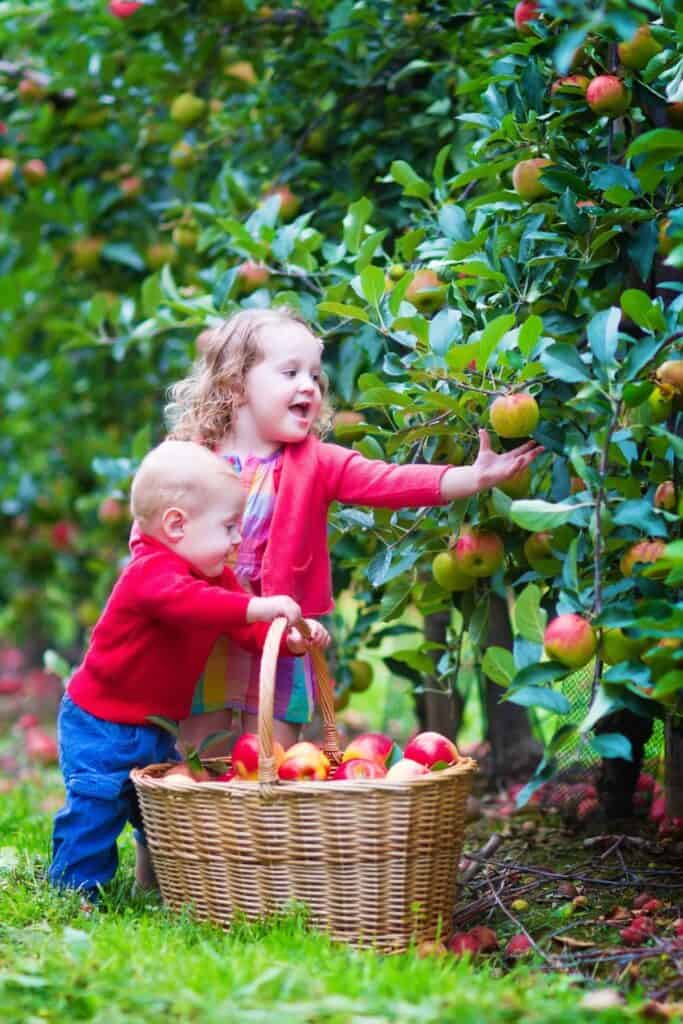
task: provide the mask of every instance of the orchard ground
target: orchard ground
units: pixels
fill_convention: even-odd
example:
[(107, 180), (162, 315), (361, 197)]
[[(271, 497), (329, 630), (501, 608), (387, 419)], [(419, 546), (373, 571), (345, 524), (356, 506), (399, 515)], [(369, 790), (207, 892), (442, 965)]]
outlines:
[[(681, 919), (680, 842), (658, 838), (644, 819), (626, 824), (624, 834), (603, 836), (599, 820), (580, 825), (575, 816), (561, 818), (543, 804), (516, 811), (510, 793), (484, 793), (482, 781), (472, 804), (460, 876), (467, 879), (454, 901), (452, 928), (459, 938), (482, 925), (494, 930), (499, 949), (469, 957), (442, 950), (427, 954), (418, 948), (396, 957), (354, 951), (328, 941), (307, 927), (304, 908), (294, 908), (284, 919), (257, 924), (238, 923), (229, 933), (166, 912), (157, 896), (134, 893), (132, 834), (128, 830), (120, 841), (121, 870), (97, 909), (74, 895), (58, 895), (45, 884), (52, 816), (64, 794), (58, 769), (30, 762), (15, 719), (7, 719), (0, 740), (2, 797), (0, 825), (0, 1016), (9, 1024), (35, 1020), (151, 1021), (224, 1020), (227, 1012), (240, 1020), (322, 1021), (327, 1022), (481, 1020), (571, 1022), (675, 1018), (681, 1006), (671, 1001), (683, 959)], [(353, 697), (346, 727), (402, 725), (404, 736), (411, 727), (409, 694), (394, 693), (387, 681)], [(528, 935), (533, 951), (516, 961), (505, 955), (509, 940)]]

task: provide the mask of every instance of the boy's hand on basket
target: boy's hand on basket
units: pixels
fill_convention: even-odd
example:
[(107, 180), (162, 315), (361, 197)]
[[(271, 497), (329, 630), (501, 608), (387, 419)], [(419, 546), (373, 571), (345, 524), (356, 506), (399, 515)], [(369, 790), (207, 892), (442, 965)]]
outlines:
[(284, 616), (291, 627), (302, 618), (301, 607), (292, 599), (284, 594), (266, 598), (256, 597), (251, 599), (247, 607), (246, 622), (269, 622), (280, 616)]
[(287, 635), (287, 645), (292, 654), (300, 655), (304, 653), (313, 646), (324, 650), (328, 647), (331, 641), (330, 635), (326, 628), (316, 620), (310, 619), (304, 620), (310, 631), (310, 638), (304, 637), (295, 626), (290, 629)]

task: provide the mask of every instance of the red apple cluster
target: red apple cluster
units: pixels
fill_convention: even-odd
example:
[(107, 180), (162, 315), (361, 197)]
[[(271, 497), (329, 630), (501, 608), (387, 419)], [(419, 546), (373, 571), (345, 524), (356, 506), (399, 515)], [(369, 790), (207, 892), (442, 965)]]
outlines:
[[(325, 752), (312, 742), (306, 741), (297, 742), (286, 750), (277, 742), (273, 742), (273, 757), (279, 780), (285, 781), (356, 781), (383, 779), (393, 782), (411, 780), (457, 763), (459, 756), (455, 743), (437, 732), (423, 732), (411, 739), (403, 755), (393, 739), (381, 733), (365, 733), (350, 742), (343, 753), (341, 764), (334, 770)], [(196, 781), (257, 781), (259, 776), (259, 737), (253, 733), (243, 733), (233, 746), (231, 769), (220, 775), (212, 774), (206, 769), (192, 771), (185, 763), (173, 766), (166, 774), (176, 776), (190, 776)]]

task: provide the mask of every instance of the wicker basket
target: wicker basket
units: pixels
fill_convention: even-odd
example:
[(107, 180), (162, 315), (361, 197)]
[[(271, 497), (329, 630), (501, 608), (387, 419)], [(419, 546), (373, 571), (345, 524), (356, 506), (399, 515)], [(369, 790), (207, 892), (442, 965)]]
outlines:
[[(142, 810), (149, 848), (164, 902), (174, 910), (189, 906), (195, 917), (228, 926), (236, 911), (251, 919), (283, 911), (294, 900), (307, 905), (310, 923), (339, 940), (384, 951), (401, 951), (413, 943), (445, 936), (450, 932), (455, 893), (456, 873), (464, 835), (466, 801), (476, 764), (466, 757), (446, 770), (407, 781), (366, 780), (359, 782), (278, 782), (272, 755), (273, 693), (278, 650), (286, 622), (281, 618), (271, 625), (262, 656), (258, 726), (260, 753), (259, 782), (197, 783), (177, 776), (161, 781), (165, 766), (154, 765), (131, 772)], [(313, 659), (325, 729), (325, 747), (332, 758), (339, 760), (331, 684), (322, 655), (315, 651)]]

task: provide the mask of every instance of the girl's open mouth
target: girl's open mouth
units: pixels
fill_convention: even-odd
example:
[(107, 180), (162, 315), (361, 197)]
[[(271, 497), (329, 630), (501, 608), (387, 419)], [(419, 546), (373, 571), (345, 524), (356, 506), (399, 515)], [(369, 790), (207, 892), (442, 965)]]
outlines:
[(300, 402), (298, 403), (294, 403), (289, 406), (289, 411), (293, 412), (297, 416), (303, 418), (307, 418), (310, 410), (310, 403), (306, 402)]

